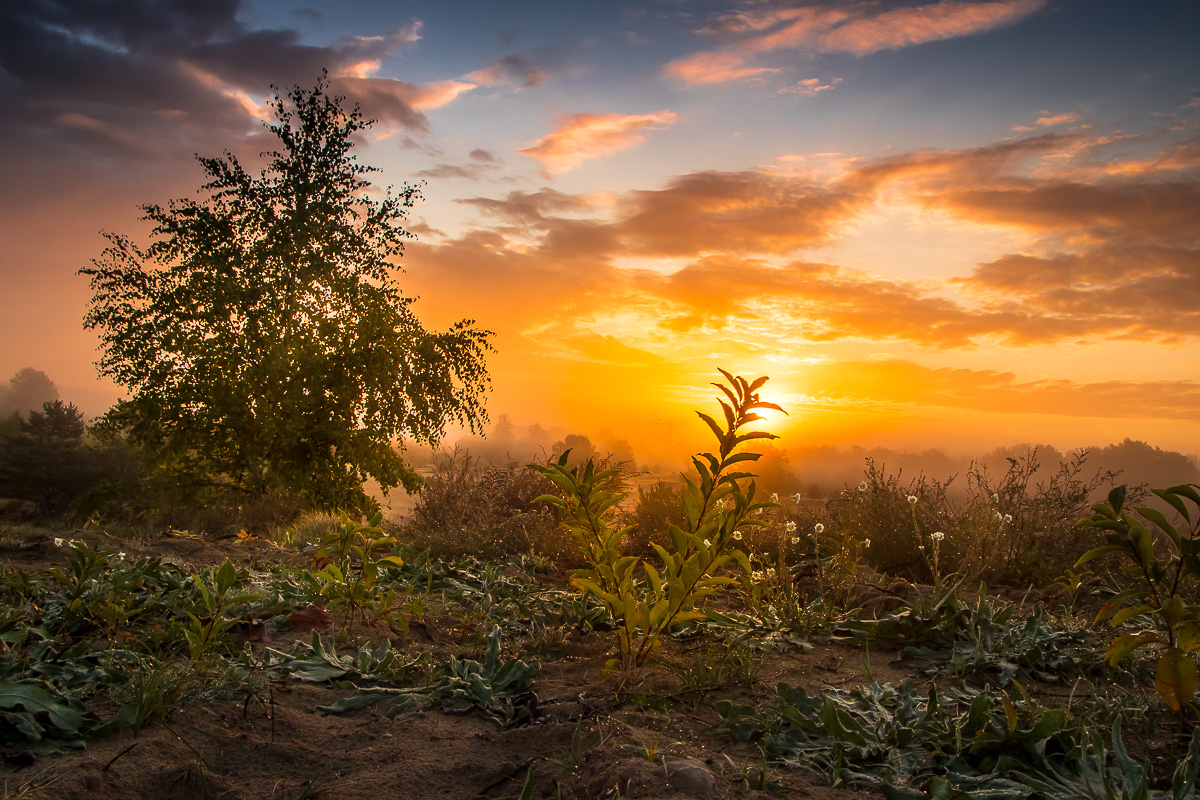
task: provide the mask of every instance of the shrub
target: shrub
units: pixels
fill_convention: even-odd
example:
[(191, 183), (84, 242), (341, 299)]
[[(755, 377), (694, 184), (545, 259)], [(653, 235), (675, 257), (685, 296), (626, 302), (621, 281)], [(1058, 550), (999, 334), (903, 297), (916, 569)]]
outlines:
[(406, 542), (430, 550), (437, 558), (455, 558), (467, 555), (494, 557), (531, 552), (562, 563), (570, 554), (564, 538), (555, 531), (559, 519), (545, 504), (533, 502), (552, 488), (549, 482), (536, 473), (513, 464), (485, 465), (458, 448), (451, 452), (444, 451), (435, 457), (433, 473), (425, 481), (412, 515), (402, 522), (400, 536)]
[(682, 528), (685, 522), (681, 498), (681, 486), (660, 479), (648, 487), (638, 487), (638, 500), (632, 511), (628, 512), (623, 524), (626, 530), (622, 543), (623, 550), (632, 554), (649, 555), (653, 552), (651, 542), (671, 524)]

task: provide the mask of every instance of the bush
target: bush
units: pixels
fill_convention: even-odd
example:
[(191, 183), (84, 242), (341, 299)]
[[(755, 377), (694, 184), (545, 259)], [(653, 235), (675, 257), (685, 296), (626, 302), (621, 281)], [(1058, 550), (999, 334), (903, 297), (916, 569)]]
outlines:
[(638, 500), (632, 511), (628, 512), (620, 526), (633, 526), (626, 533), (622, 543), (623, 551), (637, 555), (649, 555), (653, 553), (650, 543), (660, 538), (670, 523), (682, 528), (686, 524), (681, 498), (681, 486), (661, 479), (648, 487), (638, 487)]
[(553, 490), (552, 485), (541, 476), (514, 463), (503, 465), (485, 465), (457, 447), (452, 453), (444, 451), (435, 458), (433, 472), (425, 481), (412, 515), (401, 523), (399, 536), (407, 543), (431, 550), (434, 557), (450, 559), (468, 555), (483, 557), (501, 557), (518, 553), (534, 553), (562, 564), (570, 559), (571, 547), (556, 530), (558, 517), (542, 504), (534, 504), (534, 499)]
[(933, 533), (943, 533), (939, 547), (941, 572), (956, 572), (972, 582), (980, 580), (1004, 584), (1048, 584), (1063, 574), (1099, 540), (1093, 532), (1075, 528), (1073, 523), (1088, 511), (1091, 494), (1116, 476), (1110, 472), (1086, 473), (1086, 451), (1066, 459), (1046, 481), (1033, 482), (1040, 466), (1036, 447), (1020, 458), (1009, 458), (1009, 468), (998, 480), (991, 477), (985, 467), (975, 461), (969, 469), (966, 501), (952, 503), (947, 491), (956, 476), (940, 482), (921, 475), (905, 483), (901, 470), (891, 475), (868, 458), (865, 479), (855, 487), (849, 487), (826, 502), (824, 520), (828, 527), (854, 532), (857, 539), (873, 542), (863, 559), (878, 571), (919, 581), (933, 578), (927, 554)]

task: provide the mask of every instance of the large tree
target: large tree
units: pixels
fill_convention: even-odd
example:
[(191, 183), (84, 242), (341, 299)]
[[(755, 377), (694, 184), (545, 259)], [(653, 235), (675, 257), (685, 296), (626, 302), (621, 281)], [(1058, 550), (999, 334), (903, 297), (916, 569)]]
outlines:
[(399, 225), (420, 195), (413, 185), (372, 200), (365, 175), (376, 169), (359, 164), (352, 152), (354, 137), (372, 125), (356, 106), (348, 111), (323, 77), (313, 89), (297, 87), (270, 102), (276, 121), (265, 126), (279, 141), (279, 149), (262, 155), (268, 165), (254, 176), (232, 155), (198, 159), (208, 179), (201, 198), (141, 207), (153, 227), (151, 244), (144, 250), (122, 235), (105, 234), (111, 245), (81, 273), (89, 276), (94, 294), (84, 325), (102, 332), (101, 370), (131, 393), (106, 414), (106, 425), (124, 431), (164, 467), (187, 480), (213, 483), (251, 493), (282, 492), (313, 508), (369, 506), (362, 484), (371, 477), (385, 489), (420, 484), (394, 447), (404, 437), (436, 445), (450, 422), (479, 431), (487, 420), (481, 397), (490, 383), (484, 361), (490, 334), (465, 319), (441, 334), (424, 330), (394, 279), (404, 241), (412, 236)]
[(58, 400), (58, 390), (52, 380), (43, 372), (29, 366), (18, 371), (10, 380), (7, 387), (0, 386), (0, 416), (9, 416), (15, 412), (22, 415), (41, 409), (44, 403)]

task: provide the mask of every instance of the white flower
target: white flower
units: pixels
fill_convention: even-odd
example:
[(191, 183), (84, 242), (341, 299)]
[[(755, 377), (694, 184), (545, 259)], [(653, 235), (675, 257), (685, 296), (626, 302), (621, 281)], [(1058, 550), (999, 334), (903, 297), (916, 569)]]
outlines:
[(915, 505), (918, 501), (918, 497), (912, 495), (907, 496), (907, 502), (911, 505)]
[(1004, 522), (1007, 523), (1011, 523), (1013, 518), (1010, 514), (1005, 514), (1004, 517)]
[(868, 538), (863, 541), (863, 547), (866, 548), (870, 548), (871, 544), (871, 539)]
[(785, 524), (785, 528), (788, 533), (795, 532), (797, 528), (797, 523), (794, 521), (789, 521)]
[(775, 576), (776, 572), (775, 568), (768, 568), (766, 571), (766, 577), (771, 578)]
[(740, 530), (736, 530), (732, 535), (732, 538), (736, 540), (743, 540), (743, 534)]
[(932, 540), (936, 541), (940, 541), (945, 538), (945, 534), (941, 531), (937, 531), (930, 534)]
[(1001, 512), (997, 511), (996, 513), (995, 511), (994, 519), (998, 520), (1002, 520), (1003, 516)]
[(999, 499), (998, 494), (994, 493), (991, 497), (991, 501), (994, 503), (998, 503)]
[(821, 523), (817, 523), (814, 527), (814, 531), (818, 534), (822, 534), (826, 527)]
[(122, 552), (118, 552), (115, 557), (117, 561), (124, 561), (126, 558), (126, 553)]
[(797, 493), (793, 495), (792, 494), (791, 498), (793, 502), (797, 503), (801, 502), (802, 498), (802, 493)]
[(709, 539), (705, 539), (703, 543), (705, 547), (711, 547), (712, 545), (710, 540)]
[(868, 483), (864, 480), (857, 487), (858, 491), (862, 492), (866, 492), (868, 488)]
[(62, 547), (64, 544), (64, 539), (56, 537), (53, 541), (55, 547)]
[(790, 540), (792, 545), (798, 545), (800, 542), (800, 537), (796, 536), (792, 536)]
[(752, 571), (751, 576), (752, 580), (757, 581), (761, 581), (764, 576), (763, 572), (759, 571)]
[(779, 499), (779, 497), (777, 493), (772, 493), (771, 497), (771, 501), (774, 503), (778, 503)]

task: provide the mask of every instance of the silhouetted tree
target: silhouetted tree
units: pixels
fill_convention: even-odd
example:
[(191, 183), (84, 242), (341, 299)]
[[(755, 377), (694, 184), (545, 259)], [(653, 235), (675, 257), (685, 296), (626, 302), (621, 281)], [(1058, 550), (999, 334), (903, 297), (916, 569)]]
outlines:
[(102, 332), (101, 372), (126, 388), (131, 395), (108, 412), (105, 421), (178, 477), (257, 494), (280, 492), (314, 508), (372, 506), (361, 485), (370, 476), (384, 488), (419, 486), (419, 478), (394, 449), (402, 438), (437, 444), (450, 422), (478, 430), (487, 419), (481, 398), (489, 382), (484, 360), (490, 334), (466, 319), (443, 333), (429, 333), (419, 323), (394, 279), (394, 261), (411, 235), (399, 225), (420, 194), (412, 185), (374, 202), (367, 195), (369, 168), (351, 156), (352, 138), (372, 125), (356, 108), (346, 111), (323, 77), (312, 90), (297, 87), (272, 101), (276, 122), (267, 126), (280, 145), (259, 176), (249, 173), (232, 154), (199, 160), (209, 180), (205, 198), (142, 207), (156, 240), (144, 251), (124, 236), (109, 235), (110, 247), (81, 274), (89, 275), (94, 295), (84, 325)]
[(16, 413), (24, 415), (31, 411), (41, 409), (44, 403), (56, 401), (59, 397), (57, 388), (51, 379), (43, 372), (29, 366), (18, 371), (10, 380), (7, 388), (0, 388), (0, 416), (6, 417)]
[(0, 442), (0, 496), (34, 501), (43, 513), (63, 512), (70, 501), (84, 493), (96, 479), (95, 460), (83, 441), (85, 427), (82, 414), (76, 406), (56, 400), (43, 404), (42, 411), (30, 411), (27, 418), (20, 421), (18, 432), (5, 434)]

